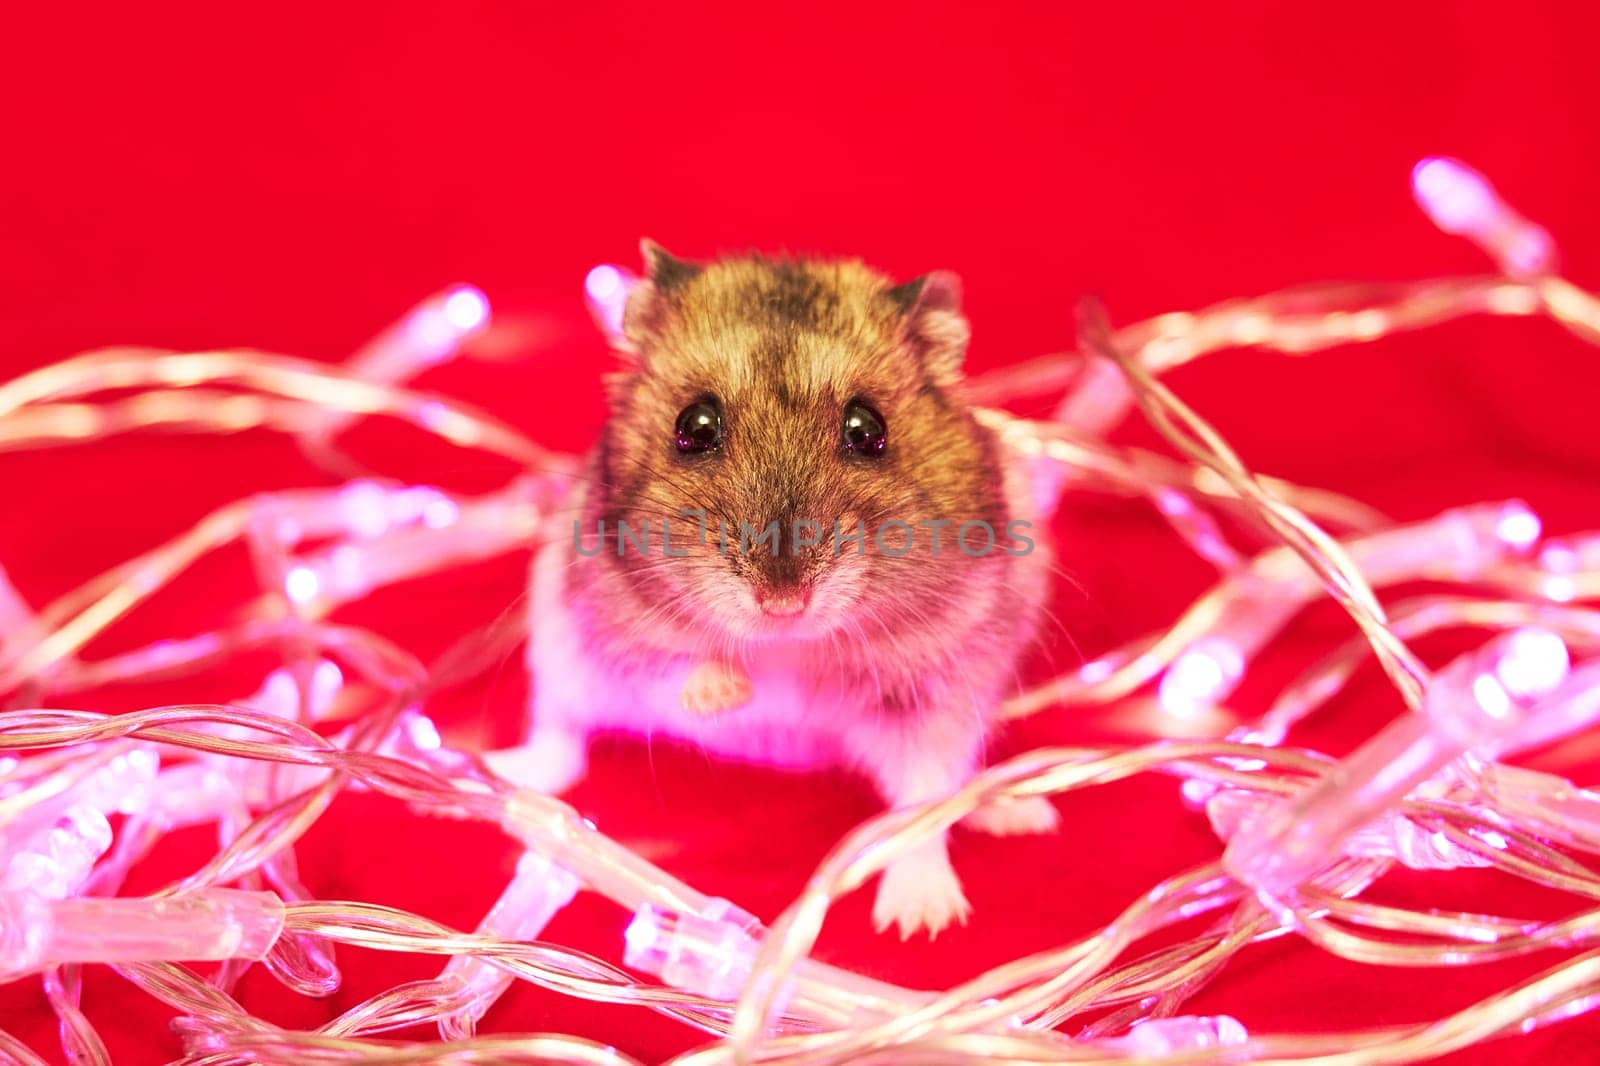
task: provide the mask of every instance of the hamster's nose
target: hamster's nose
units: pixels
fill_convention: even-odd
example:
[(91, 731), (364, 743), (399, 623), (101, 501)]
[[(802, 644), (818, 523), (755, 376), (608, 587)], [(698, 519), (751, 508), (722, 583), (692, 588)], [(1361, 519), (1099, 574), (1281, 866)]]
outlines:
[(758, 605), (762, 612), (768, 615), (783, 617), (798, 615), (806, 609), (809, 599), (809, 593), (802, 589), (766, 589), (755, 591), (755, 597)]

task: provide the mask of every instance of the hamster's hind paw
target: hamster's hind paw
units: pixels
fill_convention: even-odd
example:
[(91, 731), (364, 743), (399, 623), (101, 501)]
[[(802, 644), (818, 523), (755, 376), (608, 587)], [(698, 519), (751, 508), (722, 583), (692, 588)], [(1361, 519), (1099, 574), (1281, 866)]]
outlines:
[(681, 696), (682, 705), (688, 711), (698, 715), (711, 716), (740, 707), (749, 701), (753, 693), (751, 682), (747, 675), (736, 667), (716, 661), (707, 661), (696, 665), (687, 677)]
[(552, 795), (564, 792), (583, 777), (587, 768), (585, 739), (565, 730), (536, 727), (526, 743), (521, 746), (486, 752), (483, 757), (489, 768), (515, 785)]
[(873, 919), (876, 930), (881, 934), (892, 925), (897, 925), (902, 941), (924, 928), (933, 939), (953, 921), (965, 925), (971, 909), (942, 841), (936, 847), (920, 848), (891, 863), (882, 874), (873, 908)]
[(978, 808), (964, 818), (960, 824), (974, 830), (996, 836), (1007, 836), (1055, 832), (1060, 826), (1060, 814), (1046, 796), (1030, 796), (1014, 800), (988, 803)]

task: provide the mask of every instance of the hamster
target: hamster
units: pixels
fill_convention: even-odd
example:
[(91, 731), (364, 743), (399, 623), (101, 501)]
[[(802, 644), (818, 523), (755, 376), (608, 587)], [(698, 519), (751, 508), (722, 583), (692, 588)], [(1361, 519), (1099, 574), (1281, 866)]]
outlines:
[[(589, 735), (602, 729), (677, 736), (723, 756), (796, 769), (843, 765), (865, 774), (891, 806), (947, 796), (977, 772), (997, 709), (1037, 628), (1052, 569), (1045, 528), (1033, 528), (1026, 487), (963, 399), (961, 366), (970, 334), (955, 276), (939, 272), (899, 285), (860, 263), (733, 257), (702, 265), (686, 262), (645, 241), (645, 276), (630, 293), (623, 318), (623, 368), (607, 380), (612, 413), (576, 492), (572, 529), (560, 529), (535, 553), (530, 594), (531, 723), (526, 745), (500, 755), (499, 770), (554, 793), (582, 777)], [(880, 878), (873, 913), (876, 927), (935, 934), (970, 911), (942, 835), (891, 864)], [(1037, 798), (976, 811), (966, 824), (991, 833), (1045, 832), (1058, 823), (1052, 804)]]

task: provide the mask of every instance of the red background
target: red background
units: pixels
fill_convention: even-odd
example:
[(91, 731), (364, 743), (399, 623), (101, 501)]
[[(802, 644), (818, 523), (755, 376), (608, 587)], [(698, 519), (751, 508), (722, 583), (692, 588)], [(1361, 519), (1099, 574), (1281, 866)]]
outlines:
[[(861, 256), (903, 277), (941, 266), (964, 276), (978, 369), (1065, 347), (1074, 298), (1098, 292), (1118, 322), (1321, 278), (1399, 279), (1484, 269), (1475, 249), (1434, 232), (1407, 196), (1408, 168), (1423, 154), (1452, 153), (1486, 170), (1512, 202), (1555, 232), (1575, 282), (1600, 286), (1600, 76), (1586, 4), (1155, 5), (840, 5), (773, 14), (741, 5), (692, 14), (675, 5), (100, 6), (9, 13), (0, 32), (0, 368), (8, 376), (99, 344), (248, 345), (338, 360), (416, 299), (456, 279), (479, 283), (512, 329), (503, 357), (435, 372), (423, 382), (480, 404), (551, 445), (583, 449), (602, 415), (598, 378), (608, 359), (580, 304), (583, 273), (597, 261), (633, 263), (641, 234), (689, 257), (752, 247)], [(1523, 494), (1558, 532), (1600, 525), (1595, 355), (1546, 323), (1474, 322), (1306, 359), (1228, 352), (1170, 379), (1261, 470), (1357, 494), (1400, 517), (1423, 517), (1448, 504)], [(905, 946), (868, 933), (868, 893), (843, 901), (822, 942), (825, 957), (911, 984), (944, 985), (1009, 957), (1094, 930), (1160, 878), (1218, 852), (1202, 821), (1178, 808), (1170, 781), (1144, 779), (1064, 798), (1065, 836), (1020, 842), (958, 837), (955, 853), (977, 911), (969, 928)], [(240, 495), (317, 479), (281, 440), (146, 439), (0, 459), (0, 562), (39, 604)], [(671, 748), (606, 746), (576, 800), (606, 829), (693, 883), (773, 919), (832, 841), (877, 807), (858, 782), (740, 771)], [(301, 845), (301, 870), (318, 896), (384, 901), (471, 928), (503, 884), (514, 856), (496, 831), (420, 820), (381, 799), (343, 800)], [(1390, 1025), (1440, 1016), (1558, 959), (1452, 971), (1375, 971), (1281, 940), (1248, 951), (1192, 1005), (1264, 1032)], [(1141, 509), (1086, 498), (1064, 520), (1062, 629), (1032, 669), (1064, 666), (1164, 623), (1207, 583), (1207, 574)], [(513, 603), (523, 561), (509, 559), (387, 595), (351, 615), (430, 657)], [(586, 1004), (518, 987), (487, 1020), (486, 1029), (579, 1031), (651, 1059), (691, 1045), (694, 1035), (643, 1011)], [(249, 589), (239, 558), (226, 557), (137, 616), (104, 649), (221, 624)], [(344, 951), (345, 987), (325, 1003), (295, 1000), (255, 973), (241, 989), (246, 1004), (285, 1024), (311, 1026), (393, 982), (436, 972), (436, 961)], [(91, 971), (86, 1003), (121, 1063), (173, 1057), (164, 1012), (108, 974)], [(1483, 875), (1394, 878), (1382, 895), (1513, 914), (1559, 913), (1572, 906)], [(510, 737), (525, 690), (516, 659), (431, 709), (454, 736)], [(1252, 711), (1349, 624), (1322, 610), (1268, 655), (1238, 701)], [(1396, 707), (1381, 682), (1367, 676), (1304, 733), (1305, 742), (1343, 751)], [(1456, 1061), (1585, 1062), (1600, 1027), (1588, 1020), (1456, 1057)], [(96, 696), (87, 705), (115, 708), (244, 695), (258, 678), (245, 672)], [(548, 936), (615, 959), (624, 915), (585, 897), (558, 917)], [(503, 475), (489, 460), (416, 449), (388, 472), (464, 487)], [(0, 1023), (43, 1049), (54, 1035), (32, 981), (0, 989)], [(1009, 743), (1092, 738), (1116, 727), (1103, 716), (1056, 713), (1032, 723)], [(188, 870), (208, 843), (203, 834), (172, 839), (133, 888)]]

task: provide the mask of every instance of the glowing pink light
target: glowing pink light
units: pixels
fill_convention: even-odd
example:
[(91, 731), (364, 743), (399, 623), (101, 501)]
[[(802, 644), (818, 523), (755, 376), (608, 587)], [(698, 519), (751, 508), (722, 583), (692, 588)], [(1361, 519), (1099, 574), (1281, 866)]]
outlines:
[(305, 566), (297, 566), (290, 570), (285, 579), (285, 591), (290, 600), (296, 604), (303, 605), (313, 601), (320, 591), (320, 579), (314, 570)]
[(1107, 679), (1114, 673), (1115, 665), (1110, 659), (1100, 659), (1087, 662), (1078, 670), (1079, 679), (1086, 684), (1097, 684)]
[(1178, 718), (1191, 718), (1215, 706), (1230, 693), (1243, 675), (1245, 665), (1243, 657), (1237, 647), (1225, 639), (1207, 639), (1199, 642), (1182, 653), (1170, 666), (1160, 682), (1158, 696), (1164, 711)]
[(444, 299), (444, 317), (457, 332), (464, 335), (475, 331), (486, 324), (490, 316), (490, 307), (486, 296), (474, 286), (462, 285), (448, 291)]
[(626, 959), (638, 959), (646, 957), (655, 952), (657, 944), (666, 938), (659, 919), (659, 911), (655, 908), (646, 906), (636, 913), (627, 926), (624, 933)]
[(1542, 523), (1538, 516), (1523, 504), (1514, 501), (1507, 504), (1496, 525), (1496, 535), (1506, 544), (1520, 551), (1526, 551), (1537, 542), (1542, 532)]
[(1582, 562), (1580, 555), (1574, 548), (1565, 544), (1550, 544), (1541, 550), (1538, 561), (1541, 568), (1553, 574), (1570, 574), (1580, 569)]
[(376, 511), (381, 515), (381, 527), (370, 535), (386, 532), (394, 526), (420, 520), (425, 527), (436, 530), (443, 529), (455, 524), (460, 519), (460, 507), (455, 501), (437, 489), (424, 486), (416, 486), (397, 490), (384, 489)]
[(1418, 163), (1412, 173), (1413, 194), (1420, 207), (1441, 230), (1469, 238), (1490, 254), (1508, 275), (1520, 277), (1547, 272), (1554, 268), (1555, 245), (1547, 230), (1527, 220), (1507, 205), (1482, 174), (1456, 159), (1429, 156)]
[(1186, 516), (1194, 512), (1194, 508), (1188, 498), (1181, 493), (1166, 487), (1160, 487), (1155, 494), (1156, 504), (1162, 513), (1170, 517)]
[(1555, 602), (1566, 603), (1571, 601), (1576, 597), (1577, 591), (1576, 583), (1570, 578), (1558, 575), (1545, 578), (1542, 584), (1544, 595)]
[(1454, 234), (1466, 234), (1486, 228), (1503, 209), (1495, 192), (1482, 175), (1457, 160), (1440, 157), (1422, 159), (1413, 169), (1411, 181), (1414, 195), (1421, 207), (1441, 230)]
[(620, 338), (622, 334), (623, 316), (628, 293), (635, 279), (629, 273), (618, 267), (610, 264), (600, 264), (591, 269), (586, 276), (584, 286), (586, 300), (592, 315), (604, 333), (610, 338)]
[(424, 426), (437, 432), (444, 433), (452, 419), (452, 412), (447, 405), (436, 400), (425, 401), (418, 409), (417, 413), (420, 423)]
[(404, 329), (396, 339), (410, 342), (409, 346), (403, 343), (390, 348), (381, 339), (363, 355), (353, 359), (351, 365), (373, 380), (400, 380), (427, 364), (452, 355), (463, 340), (480, 330), (488, 321), (490, 312), (487, 300), (480, 290), (463, 284), (418, 305), (404, 321)]
[(1525, 700), (1550, 692), (1564, 680), (1570, 668), (1569, 650), (1559, 636), (1547, 631), (1534, 629), (1526, 629), (1513, 632), (1507, 640), (1506, 651), (1495, 667), (1495, 675), (1512, 697)]
[(373, 482), (359, 480), (350, 482), (339, 491), (339, 503), (345, 521), (357, 537), (370, 538), (379, 536), (389, 528), (388, 495), (384, 488)]
[(1491, 675), (1485, 674), (1476, 678), (1472, 683), (1472, 694), (1479, 711), (1493, 720), (1500, 721), (1510, 720), (1515, 710), (1514, 705), (1506, 688)]
[(451, 500), (442, 496), (427, 503), (423, 508), (422, 519), (424, 526), (433, 530), (440, 530), (455, 524), (460, 519), (460, 507)]
[(613, 301), (622, 295), (625, 287), (619, 268), (608, 264), (601, 264), (591, 269), (585, 279), (585, 290), (590, 299), (603, 303)]
[[(1491, 746), (1489, 752), (1499, 760), (1517, 752), (1534, 750), (1589, 729), (1600, 719), (1600, 660), (1591, 660), (1579, 666), (1570, 666), (1555, 691), (1538, 696), (1538, 711), (1512, 735)], [(1518, 677), (1518, 667), (1513, 667), (1509, 681), (1496, 679), (1509, 697), (1511, 688), (1522, 690), (1548, 684), (1558, 669), (1553, 657), (1544, 668), (1521, 667), (1526, 676)], [(1575, 795), (1577, 790), (1569, 789), (1567, 795)]]
[[(451, 287), (422, 301), (350, 357), (345, 369), (356, 378), (375, 383), (398, 384), (409, 380), (428, 368), (457, 355), (464, 340), (483, 329), (491, 318), (487, 297), (476, 287), (464, 284)], [(358, 417), (350, 412), (330, 410), (300, 434), (304, 442), (325, 444)]]
[(437, 751), (441, 747), (442, 739), (433, 721), (419, 713), (405, 724), (411, 743), (418, 749), (424, 751)]
[(1136, 1023), (1125, 1037), (1111, 1042), (1139, 1056), (1164, 1057), (1184, 1054), (1207, 1049), (1240, 1046), (1249, 1041), (1248, 1030), (1232, 1016), (1219, 1015), (1210, 1017), (1188, 1016), (1150, 1019)]

